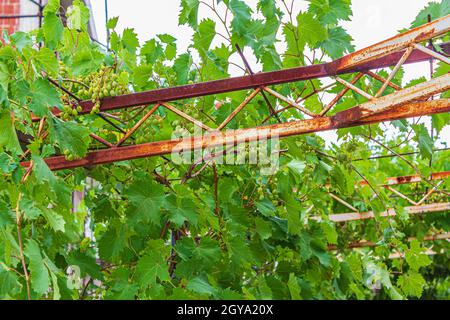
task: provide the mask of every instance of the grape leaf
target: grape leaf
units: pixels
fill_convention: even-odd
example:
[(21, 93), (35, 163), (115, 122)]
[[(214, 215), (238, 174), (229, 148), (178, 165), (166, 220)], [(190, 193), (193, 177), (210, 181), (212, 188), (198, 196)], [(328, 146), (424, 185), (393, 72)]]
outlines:
[(247, 31), (247, 27), (249, 26), (251, 18), (252, 11), (248, 5), (244, 1), (238, 0), (230, 0), (228, 4), (229, 8), (233, 15), (233, 18), (231, 22), (232, 30), (236, 35), (240, 37), (245, 35)]
[(179, 25), (182, 25), (187, 24), (193, 28), (194, 29), (196, 29), (198, 25), (198, 18), (199, 0), (181, 0), (181, 10), (179, 14)]
[(314, 18), (313, 14), (309, 13), (304, 13), (300, 12), (297, 17), (298, 29), (299, 38), (313, 48), (320, 42), (325, 41), (328, 37), (327, 31), (323, 25), (319, 21)]
[(64, 27), (59, 17), (54, 13), (49, 13), (44, 16), (42, 28), (43, 28), (44, 35), (46, 40), (46, 44), (51, 48), (55, 48), (60, 40), (62, 39)]
[(54, 119), (50, 128), (51, 136), (53, 142), (57, 144), (62, 151), (69, 150), (71, 154), (77, 157), (84, 157), (87, 152), (90, 139), (89, 136), (90, 133), (88, 128), (82, 126), (75, 122), (65, 122), (58, 120)]
[(450, 14), (450, 0), (443, 0), (440, 2), (429, 2), (427, 6), (421, 10), (414, 20), (411, 24), (411, 29), (422, 25), (428, 23), (428, 15), (430, 15), (432, 21), (444, 16)]
[(192, 64), (192, 58), (190, 54), (188, 53), (184, 53), (179, 56), (174, 62), (173, 68), (177, 76), (177, 84), (181, 85), (187, 83), (189, 74), (190, 68)]
[(198, 277), (193, 278), (195, 279), (190, 280), (186, 288), (197, 293), (212, 295), (214, 295), (217, 293), (217, 289), (211, 286), (205, 278), (200, 276)]
[(350, 0), (330, 0), (326, 1), (320, 0), (308, 0), (310, 3), (308, 7), (308, 11), (314, 14), (319, 17), (320, 21), (324, 24), (335, 24), (340, 20), (349, 21), (352, 14), (351, 5)]
[(169, 213), (168, 219), (180, 228), (186, 221), (196, 227), (198, 220), (195, 203), (191, 199), (187, 197), (183, 197), (172, 195), (166, 197), (165, 208)]
[(139, 221), (147, 221), (156, 225), (160, 225), (160, 210), (164, 202), (165, 196), (162, 186), (156, 183), (151, 178), (147, 178), (134, 182), (125, 192), (134, 207), (133, 216)]
[[(170, 281), (170, 277), (168, 271), (168, 266), (166, 261), (164, 257), (161, 253), (156, 250), (149, 250), (144, 256), (140, 258), (136, 267), (136, 280), (140, 283), (141, 287), (145, 287), (155, 285), (157, 279), (164, 281)], [(154, 240), (151, 242), (155, 242), (150, 246), (159, 246), (163, 245), (161, 240)]]
[(88, 275), (94, 278), (99, 280), (103, 280), (103, 275), (100, 270), (100, 266), (96, 262), (95, 258), (88, 255), (79, 251), (71, 251), (68, 255), (66, 259), (68, 264), (70, 265), (79, 267), (81, 272), (81, 276), (85, 276)]
[(112, 17), (114, 18), (110, 18), (107, 23), (106, 26), (109, 29), (115, 29), (117, 25), (119, 17)]
[(44, 15), (50, 14), (51, 13), (55, 14), (59, 11), (60, 7), (60, 0), (49, 0), (45, 6), (44, 9)]
[(32, 83), (30, 90), (31, 99), (30, 108), (35, 115), (42, 117), (50, 113), (49, 107), (61, 107), (61, 102), (59, 96), (59, 94), (53, 86), (46, 80), (41, 78)]
[(103, 61), (103, 55), (99, 51), (86, 48), (81, 48), (83, 49), (77, 51), (73, 56), (72, 61), (72, 73), (77, 76), (87, 75), (87, 74), (97, 70)]
[(44, 294), (50, 286), (50, 278), (48, 270), (45, 265), (44, 262), (39, 245), (35, 240), (29, 239), (24, 251), (25, 255), (29, 258), (29, 264), (28, 264), (30, 271), (31, 282), (33, 290), (40, 294)]
[(0, 136), (0, 148), (5, 148), (8, 150), (17, 154), (22, 153), (22, 152), (11, 116), (10, 112), (7, 110), (0, 110), (0, 127), (2, 128), (2, 132)]
[(336, 59), (342, 56), (346, 53), (354, 51), (354, 46), (351, 44), (352, 38), (343, 28), (339, 26), (340, 27), (335, 27), (331, 28), (328, 32), (329, 36), (326, 40), (318, 44), (318, 45), (324, 49), (331, 58)]
[(90, 11), (81, 0), (74, 0), (72, 4), (67, 11), (67, 19), (68, 17), (67, 23), (69, 28), (73, 29), (87, 31), (88, 22), (90, 17)]
[(410, 242), (410, 249), (406, 251), (405, 255), (405, 259), (411, 269), (417, 271), (422, 267), (428, 266), (431, 262), (430, 258), (425, 254), (423, 253), (424, 249), (423, 249), (417, 239)]
[(139, 42), (137, 36), (137, 35), (134, 30), (135, 29), (127, 28), (123, 31), (122, 38), (122, 40), (124, 47), (130, 52), (134, 54), (139, 46)]
[(106, 231), (101, 237), (98, 242), (98, 247), (101, 258), (106, 259), (110, 261), (116, 261), (119, 257), (121, 253), (125, 250), (126, 244), (126, 233), (125, 226), (120, 226), (118, 227), (114, 226), (110, 226)]
[(290, 273), (289, 275), (288, 286), (292, 301), (293, 300), (301, 300), (301, 298), (300, 293), (301, 289), (298, 283), (298, 281), (295, 275), (296, 274)]
[(7, 272), (9, 271), (5, 270), (0, 266), (0, 297), (4, 297), (5, 295), (10, 294), (17, 290), (19, 288), (21, 288), (21, 284), (19, 283), (17, 275), (12, 272)]
[(416, 297), (420, 297), (422, 295), (423, 289), (426, 283), (425, 279), (423, 278), (421, 274), (415, 271), (410, 271), (407, 273), (402, 275), (398, 278), (397, 283), (401, 288), (405, 295), (410, 296)]
[(193, 45), (198, 51), (201, 56), (205, 59), (206, 52), (208, 51), (212, 41), (216, 33), (215, 30), (215, 22), (210, 19), (206, 19), (201, 21), (198, 27), (198, 30), (194, 33), (193, 38)]
[(429, 159), (431, 159), (433, 151), (434, 145), (434, 143), (429, 134), (427, 128), (422, 124), (418, 125), (414, 125), (411, 127), (415, 130), (415, 135), (414, 140), (418, 142), (419, 150), (422, 157)]

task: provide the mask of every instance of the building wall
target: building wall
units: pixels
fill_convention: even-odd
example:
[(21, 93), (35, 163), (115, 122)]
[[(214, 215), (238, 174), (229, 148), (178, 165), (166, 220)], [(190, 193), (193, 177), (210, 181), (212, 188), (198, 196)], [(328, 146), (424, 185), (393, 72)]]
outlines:
[[(0, 0), (0, 16), (23, 15), (39, 15), (39, 6), (29, 0)], [(39, 17), (24, 17), (20, 19), (16, 18), (0, 19), (0, 32), (5, 29), (11, 34), (16, 31), (23, 31), (27, 32), (39, 28)], [(95, 23), (92, 14), (89, 23), (89, 32), (92, 38), (97, 39), (97, 36), (95, 28)], [(66, 8), (72, 3), (72, 0), (61, 0), (62, 12), (65, 12)], [(45, 5), (49, 0), (35, 0), (35, 2)], [(92, 11), (90, 0), (84, 0), (87, 7)]]
[[(0, 0), (0, 16), (3, 16), (20, 15), (20, 4), (21, 0)], [(0, 30), (5, 30), (5, 29), (9, 32), (7, 33), (12, 33), (18, 29), (19, 25), (19, 19), (17, 18), (9, 18), (7, 19), (0, 19)]]
[[(19, 23), (18, 30), (27, 32), (38, 28), (39, 26), (39, 18), (35, 17), (37, 18), (24, 18), (20, 19)], [(39, 13), (39, 9), (37, 5), (28, 0), (20, 0), (20, 14), (23, 15), (36, 15)], [(41, 0), (42, 5), (47, 3), (47, 1), (45, 0)], [(35, 1), (39, 3), (39, 0)]]

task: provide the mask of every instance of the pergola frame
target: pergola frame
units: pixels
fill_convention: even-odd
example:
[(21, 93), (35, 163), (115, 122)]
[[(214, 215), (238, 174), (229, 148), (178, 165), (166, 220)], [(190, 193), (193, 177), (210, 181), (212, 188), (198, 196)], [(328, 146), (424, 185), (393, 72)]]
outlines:
[[(257, 140), (262, 134), (269, 139), (273, 137), (279, 138), (408, 118), (450, 112), (450, 99), (429, 99), (436, 95), (450, 89), (450, 73), (404, 89), (391, 81), (402, 65), (437, 59), (445, 63), (450, 63), (446, 55), (450, 55), (450, 43), (441, 44), (441, 52), (435, 51), (433, 46), (424, 48), (420, 43), (442, 36), (450, 31), (450, 15), (444, 17), (328, 63), (307, 66), (269, 72), (253, 73), (238, 48), (250, 75), (136, 93), (101, 99), (101, 113), (102, 119), (114, 118), (108, 111), (141, 106), (139, 113), (144, 113), (128, 131), (116, 127), (123, 135), (118, 141), (110, 142), (92, 132), (90, 136), (106, 148), (89, 151), (83, 159), (69, 161), (63, 156), (56, 156), (44, 159), (51, 170), (61, 170), (79, 167), (91, 167), (97, 165), (154, 156), (159, 156), (181, 151), (191, 151), (239, 144)], [(410, 214), (437, 212), (450, 210), (450, 203), (424, 204), (425, 200), (440, 187), (442, 181), (450, 176), (450, 171), (432, 173), (428, 180), (418, 175), (388, 178), (384, 187), (414, 206), (404, 208)], [(205, 134), (189, 138), (160, 141), (137, 144), (130, 144), (131, 136), (160, 108), (164, 108), (204, 130)], [(192, 117), (176, 107), (174, 103), (179, 100), (235, 91), (250, 90), (245, 99), (219, 124), (214, 128)], [(294, 108), (305, 115), (308, 119), (224, 131), (227, 126), (250, 102), (257, 94), (262, 94), (268, 106), (269, 114), (261, 123), (262, 125), (274, 116), (280, 122), (278, 115), (288, 109)], [(301, 98), (285, 96), (269, 87), (273, 85), (315, 79), (324, 77), (334, 78), (334, 82)], [(416, 202), (396, 190), (391, 186), (406, 183), (439, 180), (420, 201)], [(336, 85), (344, 86), (338, 94), (316, 114), (302, 105), (303, 100)], [(330, 192), (331, 197), (354, 212), (330, 215), (330, 220), (336, 222), (375, 218), (374, 212), (361, 213), (349, 203)], [(363, 97), (368, 101), (330, 116), (325, 116), (349, 90)], [(381, 86), (375, 95), (371, 95), (363, 88), (357, 86), (358, 81), (365, 77), (381, 82)], [(76, 101), (75, 106), (82, 106), (82, 115), (91, 112), (94, 104), (90, 101), (82, 101), (67, 91)], [(44, 128), (46, 119), (32, 116), (33, 123), (39, 121), (39, 136), (44, 140), (49, 134)], [(266, 94), (274, 97), (288, 106), (275, 110), (268, 100)], [(386, 79), (371, 70), (386, 67), (394, 67)], [(32, 171), (33, 161), (23, 161), (21, 165), (27, 168), (27, 175)], [(343, 80), (339, 75), (356, 73), (350, 81)], [(379, 216), (391, 217), (397, 213), (390, 209)], [(52, 84), (64, 90), (57, 82), (49, 78)], [(55, 108), (51, 111), (58, 117), (61, 111)], [(395, 91), (392, 93), (383, 95), (388, 87)], [(360, 181), (359, 186), (367, 185), (367, 181)], [(23, 155), (24, 160), (29, 152)]]

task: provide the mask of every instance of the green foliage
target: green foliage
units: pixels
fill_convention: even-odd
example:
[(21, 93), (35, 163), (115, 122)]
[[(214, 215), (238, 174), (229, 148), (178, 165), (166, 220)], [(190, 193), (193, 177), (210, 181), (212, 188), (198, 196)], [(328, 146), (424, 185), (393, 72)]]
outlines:
[(53, 143), (56, 145), (64, 152), (68, 150), (70, 154), (77, 158), (82, 158), (86, 153), (88, 148), (89, 142), (89, 129), (82, 126), (75, 122), (63, 122), (58, 119), (54, 119), (51, 126), (52, 137), (54, 138)]
[(412, 23), (410, 27), (417, 27), (424, 24), (428, 23), (428, 15), (430, 15), (432, 21), (447, 15), (450, 14), (450, 0), (443, 0), (439, 2), (434, 1), (430, 2), (425, 8), (421, 10)]
[(193, 28), (196, 29), (198, 24), (198, 16), (199, 0), (182, 0), (181, 3), (181, 8), (182, 8), (179, 15), (179, 23), (180, 25), (185, 24), (187, 24)]
[(321, 42), (327, 39), (327, 33), (326, 29), (319, 21), (315, 19), (314, 15), (311, 13), (300, 13), (297, 17), (298, 28), (298, 32), (299, 38), (306, 42), (310, 47), (315, 47), (317, 43)]
[[(427, 256), (421, 239), (428, 234), (448, 231), (448, 212), (409, 217), (402, 208), (411, 204), (405, 200), (391, 197), (381, 185), (386, 177), (449, 170), (449, 152), (436, 153), (442, 134), (449, 126), (449, 114), (439, 114), (424, 122), (394, 121), (391, 126), (375, 125), (338, 130), (339, 144), (334, 144), (315, 134), (292, 137), (280, 141), (279, 170), (272, 175), (263, 175), (260, 166), (217, 164), (190, 178), (186, 175), (189, 165), (176, 164), (170, 156), (130, 160), (92, 167), (86, 162), (85, 167), (52, 172), (44, 159), (55, 155), (71, 160), (84, 158), (89, 150), (104, 148), (91, 133), (115, 144), (124, 136), (116, 127), (129, 131), (152, 106), (116, 110), (108, 122), (101, 120), (102, 99), (128, 93), (226, 78), (244, 66), (236, 52), (235, 43), (257, 60), (254, 72), (316, 64), (340, 57), (354, 50), (351, 37), (341, 23), (350, 20), (352, 12), (349, 0), (311, 0), (305, 10), (291, 12), (288, 1), (259, 0), (253, 9), (243, 0), (206, 1), (182, 0), (178, 23), (192, 28), (192, 40), (186, 52), (179, 52), (177, 38), (165, 33), (142, 42), (131, 27), (118, 32), (118, 16), (109, 20), (106, 25), (111, 32), (111, 52), (90, 41), (87, 31), (89, 12), (81, 0), (76, 0), (67, 12), (67, 28), (58, 15), (60, 1), (51, 0), (45, 8), (42, 29), (26, 33), (20, 32), (5, 38), (0, 52), (0, 299), (25, 299), (29, 295), (34, 299), (363, 299), (448, 298), (448, 255)], [(178, 109), (212, 127), (223, 121), (249, 93), (242, 91), (170, 102)], [(193, 124), (160, 107), (124, 144), (169, 140), (174, 133), (193, 132)], [(268, 114), (266, 100), (258, 94), (229, 124), (230, 128), (257, 127)], [(275, 86), (275, 90), (296, 99), (304, 98), (323, 85), (322, 80), (314, 80)], [(346, 202), (361, 212), (374, 211), (377, 217), (363, 222), (332, 223), (329, 214), (351, 212)], [(415, 19), (413, 26), (422, 24), (430, 12), (433, 19), (448, 13), (448, 0), (430, 4)], [(329, 114), (355, 106), (365, 100), (349, 90)], [(417, 201), (430, 189), (431, 185), (406, 184), (397, 187)], [(72, 97), (49, 82), (47, 76), (78, 97), (94, 104), (90, 114)], [(322, 110), (324, 102), (314, 96), (303, 101), (305, 107), (316, 112)], [(362, 239), (378, 244), (373, 248), (349, 249), (348, 244)], [(355, 84), (376, 93), (380, 86), (378, 81), (361, 80)], [(304, 118), (297, 110), (289, 109), (279, 115), (283, 121)], [(389, 219), (377, 216), (388, 207), (395, 208), (398, 215)], [(20, 162), (26, 146), (30, 150), (25, 159), (33, 165), (30, 172)], [(448, 201), (448, 196), (435, 192), (427, 201)], [(437, 252), (448, 249), (448, 243), (435, 241), (432, 249)], [(448, 73), (448, 67), (440, 62), (434, 76)], [(391, 157), (392, 151), (409, 154), (407, 160)], [(399, 84), (404, 83), (402, 70), (392, 81)], [(364, 176), (371, 185), (360, 187), (357, 182)], [(31, 119), (31, 114), (47, 119), (42, 124)], [(82, 194), (83, 198), (74, 209), (72, 199)], [(203, 9), (213, 11), (207, 18), (199, 15)], [(337, 85), (326, 93), (337, 93), (343, 88)], [(389, 259), (393, 252), (401, 254), (402, 259)], [(386, 70), (379, 70), (379, 76), (388, 77)], [(282, 108), (270, 96), (271, 105)], [(337, 195), (342, 201), (335, 201), (329, 194)], [(407, 85), (426, 80), (420, 77)], [(382, 155), (376, 162), (367, 158)], [(59, 118), (50, 111), (60, 110)], [(352, 75), (341, 75), (349, 82)]]
[(10, 112), (7, 110), (3, 110), (0, 114), (0, 126), (2, 129), (2, 133), (0, 136), (0, 148), (3, 148), (16, 154), (21, 153), (21, 149), (19, 143), (14, 127), (13, 121), (12, 121)]
[(50, 278), (48, 270), (46, 266), (39, 246), (37, 242), (30, 239), (25, 249), (25, 254), (29, 260), (29, 266), (31, 279), (31, 283), (34, 291), (39, 294), (44, 294), (50, 286)]

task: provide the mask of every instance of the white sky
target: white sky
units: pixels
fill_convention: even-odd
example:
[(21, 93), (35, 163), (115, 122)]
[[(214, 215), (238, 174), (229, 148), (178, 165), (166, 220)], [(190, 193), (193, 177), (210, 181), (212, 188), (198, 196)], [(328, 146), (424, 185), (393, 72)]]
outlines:
[[(431, 0), (352, 0), (353, 16), (350, 21), (342, 23), (344, 27), (353, 38), (356, 49), (360, 49), (397, 34), (398, 30), (409, 27), (418, 12)], [(190, 44), (193, 32), (188, 26), (178, 26), (178, 17), (180, 6), (180, 0), (108, 0), (108, 8), (109, 18), (119, 16), (119, 21), (117, 29), (120, 33), (124, 28), (134, 28), (141, 43), (162, 33), (169, 33), (177, 38), (178, 53), (184, 52)], [(106, 43), (104, 0), (91, 0), (99, 39), (102, 43)], [(407, 79), (423, 74), (421, 66), (407, 66)], [(199, 18), (214, 18), (211, 10), (200, 4)], [(308, 2), (303, 0), (295, 0), (295, 11), (307, 9)], [(256, 11), (256, 0), (245, 0), (247, 4)], [(204, 0), (208, 3), (217, 0)], [(223, 9), (223, 3), (217, 7)], [(219, 41), (221, 37), (216, 37), (215, 41)], [(217, 29), (221, 32), (219, 24)]]
[[(397, 34), (399, 29), (408, 28), (418, 13), (431, 0), (352, 0), (353, 15), (351, 20), (342, 24), (354, 40), (355, 49), (360, 49)], [(177, 38), (178, 53), (183, 53), (191, 42), (193, 32), (188, 26), (178, 26), (178, 17), (180, 6), (180, 0), (108, 0), (108, 8), (109, 18), (119, 16), (117, 31), (121, 32), (125, 28), (134, 28), (142, 45), (147, 40), (153, 38), (158, 34), (167, 33)], [(98, 37), (102, 43), (106, 43), (104, 0), (91, 0)], [(427, 62), (405, 66), (405, 81), (422, 76), (429, 77), (429, 68)], [(215, 18), (210, 9), (200, 4), (199, 18)], [(295, 12), (306, 9), (309, 2), (302, 0), (295, 0)], [(450, 126), (446, 126), (441, 134), (441, 141), (450, 141)], [(255, 71), (259, 69), (249, 51), (244, 51)], [(320, 134), (329, 141), (333, 141), (336, 137), (333, 131)], [(256, 12), (256, 0), (246, 0), (245, 2)], [(238, 68), (229, 71), (234, 75), (241, 75)], [(241, 64), (241, 60), (235, 56), (232, 60)], [(215, 42), (220, 41), (220, 37), (216, 37)], [(215, 0), (203, 0), (208, 3)], [(221, 32), (219, 25), (217, 31)]]

